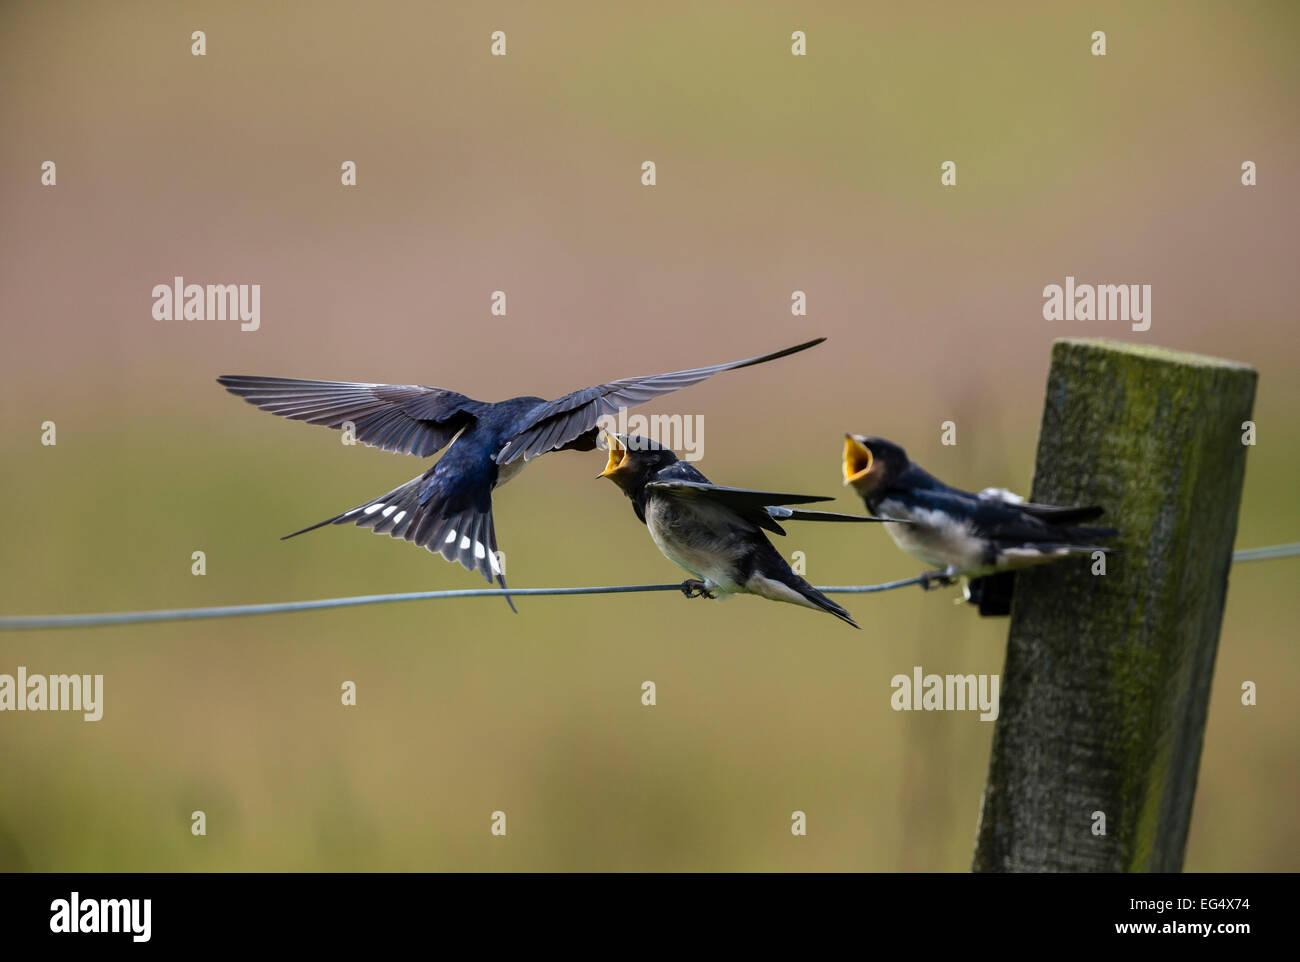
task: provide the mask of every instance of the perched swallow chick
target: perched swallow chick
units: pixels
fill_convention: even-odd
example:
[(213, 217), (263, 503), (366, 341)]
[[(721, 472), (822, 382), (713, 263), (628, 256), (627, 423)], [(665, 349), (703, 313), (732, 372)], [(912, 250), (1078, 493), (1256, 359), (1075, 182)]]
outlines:
[(409, 541), (506, 587), (498, 552), (492, 508), (492, 491), (512, 478), (535, 456), (558, 450), (595, 450), (600, 417), (700, 382), (720, 372), (757, 365), (806, 350), (826, 340), (821, 337), (793, 347), (749, 359), (671, 373), (615, 380), (575, 391), (551, 401), (527, 395), (499, 402), (484, 402), (438, 387), (328, 381), (226, 374), (217, 379), (229, 392), (270, 413), (336, 429), (351, 427), (358, 441), (391, 452), (428, 457), (446, 447), (442, 457), (421, 475), (379, 497), (285, 537), (292, 537), (325, 525), (350, 523)]
[(846, 435), (843, 459), (844, 482), (860, 493), (870, 513), (912, 524), (886, 524), (886, 528), (901, 550), (940, 569), (924, 584), (951, 583), (956, 575), (975, 577), (1053, 561), (1072, 555), (1106, 550), (1095, 542), (1118, 534), (1115, 529), (1080, 525), (1103, 514), (1101, 506), (1061, 507), (1028, 503), (1005, 489), (989, 488), (973, 493), (950, 487), (912, 462), (901, 446), (874, 436)]
[(787, 505), (825, 501), (831, 498), (738, 489), (712, 485), (702, 473), (659, 444), (640, 436), (608, 435), (608, 464), (600, 476), (615, 482), (632, 502), (637, 517), (646, 525), (656, 545), (669, 560), (695, 577), (681, 585), (687, 596), (725, 597), (737, 593), (750, 593), (772, 600), (825, 611), (858, 628), (848, 612), (794, 573), (763, 532), (786, 534), (778, 521), (798, 520), (862, 522), (880, 519), (783, 507)]

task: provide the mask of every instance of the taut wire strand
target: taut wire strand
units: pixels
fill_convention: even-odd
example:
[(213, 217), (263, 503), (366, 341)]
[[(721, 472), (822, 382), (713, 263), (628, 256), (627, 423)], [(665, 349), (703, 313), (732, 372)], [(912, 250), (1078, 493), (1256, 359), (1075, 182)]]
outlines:
[[(170, 621), (185, 621), (318, 610), (397, 602), (473, 597), (595, 595), (602, 594), (681, 591), (681, 584), (588, 586), (583, 587), (455, 589), (342, 597), (292, 602), (65, 615), (0, 616), (0, 630), (20, 630), (109, 626)], [(928, 572), (910, 578), (871, 585), (818, 587), (819, 591), (829, 594), (867, 594), (892, 590), (922, 583), (933, 573)], [(1300, 555), (1300, 542), (1236, 551), (1232, 559), (1234, 563), (1264, 560)]]
[[(681, 584), (534, 588), (457, 589), (330, 598), (305, 601), (127, 612), (94, 613), (71, 615), (40, 615), (0, 617), (0, 630), (91, 627), (170, 621), (183, 621), (328, 609), (397, 602), (473, 597), (585, 595), (669, 591), (681, 591)], [(824, 592), (845, 593), (872, 593), (921, 583), (925, 576), (919, 575), (912, 578), (875, 585), (819, 588)]]

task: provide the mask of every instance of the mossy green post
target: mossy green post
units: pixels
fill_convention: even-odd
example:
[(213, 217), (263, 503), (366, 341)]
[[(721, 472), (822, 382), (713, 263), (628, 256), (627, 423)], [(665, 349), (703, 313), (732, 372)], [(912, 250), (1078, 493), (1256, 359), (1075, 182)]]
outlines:
[[(1248, 365), (1119, 342), (1062, 338), (1053, 347), (1031, 501), (1060, 505), (1103, 504), (1107, 514), (1098, 522), (1121, 529), (1101, 575), (1087, 556), (1024, 571), (1017, 574), (1001, 699), (973, 866), (975, 871), (1178, 871), (1182, 868), (1247, 457), (1243, 424), (1251, 417), (1257, 374)], [(1104, 813), (1104, 835), (1096, 833), (1096, 813)]]

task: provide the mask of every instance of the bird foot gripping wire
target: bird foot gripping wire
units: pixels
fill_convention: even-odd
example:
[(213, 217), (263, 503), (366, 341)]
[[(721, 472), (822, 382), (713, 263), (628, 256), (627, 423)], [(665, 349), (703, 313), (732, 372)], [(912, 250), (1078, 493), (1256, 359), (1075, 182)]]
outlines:
[(920, 585), (924, 591), (929, 591), (944, 587), (954, 586), (958, 580), (958, 569), (951, 565), (939, 570), (923, 572), (920, 577)]
[(687, 579), (681, 583), (680, 589), (686, 598), (690, 598), (703, 597), (711, 599), (716, 599), (716, 595), (711, 592), (706, 584), (702, 581), (691, 579)]

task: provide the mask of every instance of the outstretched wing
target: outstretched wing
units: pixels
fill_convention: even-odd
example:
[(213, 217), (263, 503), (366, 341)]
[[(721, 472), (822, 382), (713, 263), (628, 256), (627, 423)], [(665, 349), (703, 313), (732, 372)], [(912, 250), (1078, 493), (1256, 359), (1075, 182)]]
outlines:
[(457, 433), (472, 422), (480, 403), (453, 391), (417, 385), (393, 385), (254, 376), (224, 375), (216, 378), (227, 390), (262, 409), (281, 416), (338, 429), (346, 422), (354, 423), (356, 437), (365, 444), (392, 452), (428, 457), (447, 445)]
[(613, 381), (576, 391), (541, 405), (531, 413), (528, 420), (496, 455), (497, 464), (509, 464), (521, 458), (528, 459), (560, 447), (593, 430), (602, 416), (615, 414), (622, 408), (628, 408), (654, 398), (698, 383), (718, 373), (764, 363), (802, 351), (821, 343), (826, 338), (818, 338), (783, 350), (750, 359), (683, 371)]

